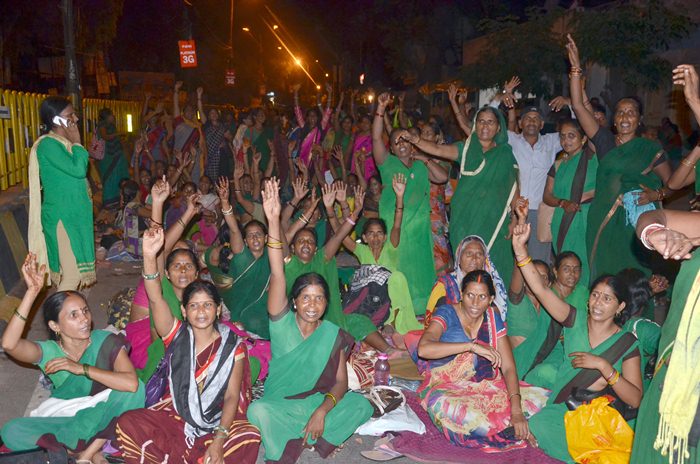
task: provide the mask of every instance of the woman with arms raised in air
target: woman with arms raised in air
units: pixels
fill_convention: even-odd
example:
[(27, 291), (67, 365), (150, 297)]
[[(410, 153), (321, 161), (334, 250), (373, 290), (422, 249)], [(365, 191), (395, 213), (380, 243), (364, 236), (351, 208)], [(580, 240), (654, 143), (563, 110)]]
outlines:
[(574, 462), (568, 451), (564, 422), (564, 416), (568, 409), (565, 401), (576, 399), (575, 393), (609, 394), (615, 397), (623, 410), (634, 410), (639, 406), (642, 396), (642, 384), (639, 347), (636, 337), (622, 329), (632, 310), (629, 291), (624, 280), (616, 276), (604, 275), (593, 281), (587, 309), (573, 307), (544, 284), (528, 253), (527, 244), (530, 233), (530, 224), (520, 224), (514, 228), (513, 247), (518, 265), (527, 284), (552, 318), (564, 326), (564, 352), (572, 361), (563, 362), (557, 373), (547, 405), (530, 420), (531, 429), (540, 446), (548, 455), (566, 462)]
[(9, 420), (0, 431), (4, 444), (13, 451), (22, 451), (40, 447), (48, 449), (66, 448), (82, 463), (107, 463), (100, 451), (106, 440), (115, 438), (111, 422), (125, 411), (142, 407), (144, 402), (144, 389), (128, 356), (128, 345), (122, 337), (103, 330), (91, 330), (92, 316), (84, 296), (74, 291), (63, 291), (52, 294), (43, 304), (43, 313), (52, 339), (38, 342), (29, 341), (22, 336), (31, 307), (43, 287), (45, 267), (39, 267), (35, 256), (30, 253), (21, 268), (28, 290), (5, 330), (2, 340), (2, 349), (17, 361), (38, 365), (52, 382), (51, 396), (27, 417)]
[(167, 385), (161, 399), (149, 408), (135, 410), (121, 416), (117, 422), (117, 433), (119, 445), (128, 464), (156, 463), (167, 462), (169, 457), (180, 458), (187, 462), (206, 462), (213, 464), (254, 463), (257, 457), (260, 439), (259, 431), (245, 420), (250, 395), (249, 372), (247, 349), (243, 340), (219, 320), (222, 308), (221, 299), (213, 284), (198, 280), (187, 285), (183, 292), (181, 310), (184, 320), (174, 317), (168, 303), (163, 296), (156, 257), (165, 242), (165, 234), (161, 228), (148, 230), (144, 235), (144, 265), (143, 276), (156, 330), (167, 348)]
[(547, 402), (547, 390), (519, 383), (513, 356), (504, 325), (493, 306), (495, 291), (491, 277), (486, 271), (476, 270), (467, 274), (461, 282), (461, 301), (456, 304), (444, 304), (436, 310), (418, 345), (418, 356), (428, 360), (429, 367), (419, 391), (422, 406), (427, 410), (436, 426), (454, 443), (460, 446), (483, 449), (492, 452), (525, 447), (530, 436), (526, 418), (534, 414)]
[(321, 275), (314, 273), (303, 274), (294, 280), (288, 300), (281, 240), (280, 207), (277, 180), (267, 181), (263, 193), (263, 203), (269, 226), (270, 239), (268, 243), (271, 275), (268, 303), (272, 349), (272, 359), (263, 397), (252, 404), (248, 412), (249, 420), (262, 431), (266, 462), (295, 463), (306, 445), (313, 445), (322, 457), (326, 457), (351, 436), (354, 431), (372, 415), (372, 407), (364, 397), (354, 392), (347, 392), (347, 356), (354, 339), (333, 323), (322, 319), (329, 302), (328, 284)]

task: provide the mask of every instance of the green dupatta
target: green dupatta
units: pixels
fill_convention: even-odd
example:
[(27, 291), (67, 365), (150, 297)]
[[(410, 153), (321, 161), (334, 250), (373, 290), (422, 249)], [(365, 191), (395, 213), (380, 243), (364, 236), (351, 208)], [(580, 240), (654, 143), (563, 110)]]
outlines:
[[(165, 353), (165, 347), (162, 339), (158, 338), (152, 341), (147, 350), (148, 361), (142, 370), (137, 370), (138, 377), (145, 382), (152, 376)], [(166, 278), (161, 279), (162, 289), (162, 294), (167, 303), (172, 315), (178, 320), (183, 321), (184, 319), (181, 307), (181, 303), (174, 291), (171, 282)], [(152, 309), (149, 308), (150, 327), (155, 329), (155, 324), (152, 315)]]
[(330, 297), (324, 318), (351, 334), (358, 342), (377, 329), (368, 317), (358, 314), (343, 314), (339, 286), (338, 270), (335, 257), (330, 260), (326, 260), (323, 248), (319, 248), (309, 263), (304, 263), (294, 254), (285, 266), (286, 290), (288, 296), (296, 279), (303, 274), (314, 272), (322, 276), (329, 285)]
[(506, 121), (500, 111), (495, 110), (499, 121), (500, 129), (495, 138), (496, 146), (485, 154), (474, 131), (467, 140), (456, 144), (461, 176), (453, 196), (449, 230), (452, 248), (456, 249), (460, 241), (467, 235), (478, 235), (484, 239), (495, 267), (501, 272), (507, 288), (510, 282), (510, 277), (506, 271), (513, 268), (513, 257), (510, 243), (506, 238), (510, 221), (510, 206), (518, 187), (518, 166), (508, 142)]
[(640, 184), (656, 190), (663, 184), (653, 170), (653, 165), (661, 149), (660, 144), (638, 137), (611, 150), (599, 162), (596, 183), (596, 193), (588, 214), (588, 227), (586, 233), (587, 248), (592, 280), (603, 274), (614, 274), (625, 268), (636, 268), (649, 271), (647, 261), (649, 253), (636, 238), (634, 225), (626, 224), (625, 208), (621, 205), (622, 195), (631, 191), (641, 189)]
[(256, 259), (246, 246), (240, 253), (234, 255), (231, 261), (228, 274), (224, 274), (218, 267), (211, 264), (210, 257), (211, 247), (205, 254), (205, 261), (225, 303), (230, 312), (232, 321), (241, 322), (246, 330), (260, 336), (264, 339), (269, 340), (269, 320), (267, 310), (267, 294), (270, 278), (270, 268), (266, 248), (260, 258)]

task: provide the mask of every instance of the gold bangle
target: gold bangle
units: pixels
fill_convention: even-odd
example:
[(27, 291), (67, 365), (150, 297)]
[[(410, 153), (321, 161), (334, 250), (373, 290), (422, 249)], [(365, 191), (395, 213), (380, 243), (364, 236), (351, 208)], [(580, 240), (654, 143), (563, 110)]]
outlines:
[(696, 165), (696, 163), (692, 163), (688, 162), (687, 158), (683, 158), (685, 159), (681, 160), (681, 164), (685, 165), (686, 166), (691, 168), (691, 169), (695, 167)]
[(613, 386), (618, 382), (620, 378), (620, 374), (619, 371), (616, 371), (615, 375), (613, 377), (609, 382), (608, 380), (608, 385), (612, 387)]
[(17, 317), (21, 320), (25, 322), (27, 321), (27, 318), (20, 313), (19, 313), (17, 309), (15, 309), (13, 313), (13, 315)]
[(324, 397), (330, 398), (333, 402), (333, 403), (334, 408), (337, 404), (337, 401), (335, 397), (332, 393), (329, 392), (325, 394)]
[(520, 268), (521, 268), (532, 262), (532, 257), (530, 256), (528, 256), (525, 260), (517, 262), (516, 265)]

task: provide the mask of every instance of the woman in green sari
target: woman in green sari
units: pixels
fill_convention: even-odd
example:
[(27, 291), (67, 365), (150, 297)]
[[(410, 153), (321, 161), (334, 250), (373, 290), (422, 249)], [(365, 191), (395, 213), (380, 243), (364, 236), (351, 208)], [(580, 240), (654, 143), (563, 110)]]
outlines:
[(530, 233), (530, 225), (522, 224), (515, 227), (513, 237), (513, 248), (518, 265), (526, 282), (552, 318), (564, 326), (564, 351), (572, 362), (563, 362), (558, 371), (547, 406), (530, 420), (530, 427), (541, 448), (550, 456), (569, 463), (574, 463), (568, 451), (564, 420), (565, 413), (569, 410), (565, 403), (575, 388), (593, 393), (599, 392), (609, 394), (629, 407), (638, 408), (642, 397), (642, 384), (639, 349), (635, 336), (621, 329), (632, 311), (630, 293), (623, 280), (614, 276), (603, 276), (594, 282), (588, 301), (588, 315), (584, 309), (577, 309), (559, 297), (549, 287), (545, 286), (528, 253), (527, 244)]
[(250, 148), (247, 154), (248, 157), (247, 164), (251, 165), (253, 161), (253, 155), (260, 152), (261, 156), (259, 164), (259, 168), (262, 172), (266, 171), (271, 159), (271, 150), (270, 143), (273, 139), (274, 135), (272, 128), (265, 125), (266, 119), (266, 115), (265, 110), (261, 107), (251, 109), (251, 116), (253, 120), (253, 126), (246, 128), (244, 135), (250, 142)]
[[(452, 248), (456, 249), (460, 241), (467, 235), (477, 235), (485, 240), (490, 255), (496, 268), (503, 270), (511, 269), (513, 265), (513, 257), (507, 238), (511, 220), (509, 212), (513, 201), (519, 197), (518, 176), (518, 166), (508, 142), (506, 121), (499, 111), (486, 106), (478, 111), (475, 118), (475, 129), (466, 141), (450, 145), (438, 145), (404, 132), (401, 136), (427, 154), (460, 163), (461, 176), (451, 202), (451, 213), (449, 231)], [(506, 287), (510, 282), (510, 276), (503, 274)]]
[[(698, 331), (697, 309), (700, 305), (700, 249), (690, 250), (700, 245), (700, 213), (664, 210), (646, 213), (640, 217), (637, 227), (637, 234), (643, 242), (666, 259), (685, 260), (676, 278), (670, 307), (667, 318), (662, 326), (655, 372), (639, 410), (631, 461), (637, 464), (663, 464), (681, 462), (687, 464), (700, 464), (700, 453), (698, 449), (697, 419), (699, 414), (697, 393), (698, 377), (697, 361)], [(679, 456), (685, 450), (689, 454), (684, 457)]]
[(586, 242), (591, 278), (607, 273), (614, 274), (625, 268), (648, 269), (648, 259), (650, 255), (635, 238), (634, 229), (638, 215), (659, 205), (670, 190), (664, 186), (671, 174), (671, 168), (659, 144), (638, 136), (642, 115), (641, 103), (634, 97), (623, 98), (615, 105), (614, 118), (615, 135), (607, 128), (599, 126), (592, 113), (585, 108), (581, 88), (581, 70), (578, 49), (570, 35), (567, 49), (571, 65), (570, 82), (571, 101), (575, 114), (588, 138), (595, 145), (599, 166), (596, 178), (595, 196), (589, 210)]
[(221, 210), (229, 231), (228, 245), (210, 248), (205, 255), (205, 261), (231, 315), (231, 320), (242, 323), (245, 330), (253, 333), (264, 339), (269, 340), (269, 327), (266, 307), (270, 272), (265, 245), (267, 241), (267, 230), (264, 224), (256, 220), (249, 221), (244, 227), (242, 234), (233, 212), (233, 207), (229, 202), (229, 180), (222, 177), (217, 184), (217, 192), (221, 202)]
[(362, 395), (347, 391), (347, 355), (353, 343), (352, 337), (333, 323), (322, 319), (331, 297), (327, 283), (321, 275), (314, 273), (303, 274), (292, 282), (290, 300), (287, 296), (286, 270), (284, 269), (282, 244), (273, 239), (281, 236), (278, 182), (274, 180), (266, 182), (263, 192), (263, 203), (270, 230), (271, 242), (267, 244), (271, 271), (268, 307), (272, 345), (272, 360), (263, 398), (253, 402), (248, 410), (249, 421), (260, 429), (265, 449), (266, 462), (295, 463), (306, 446), (312, 446), (325, 458), (351, 436), (358, 426), (365, 422), (372, 415), (372, 407)]
[[(398, 270), (404, 274), (411, 290), (411, 296), (416, 314), (424, 314), (428, 297), (436, 278), (432, 248), (432, 237), (430, 217), (430, 188), (429, 171), (425, 164), (412, 159), (412, 147), (403, 139), (405, 132), (396, 129), (390, 134), (391, 154), (387, 150), (383, 140), (384, 126), (383, 118), (389, 99), (389, 93), (382, 93), (377, 100), (378, 105), (372, 127), (372, 143), (374, 160), (385, 183), (399, 173), (409, 180), (404, 197), (402, 241), (398, 249)], [(379, 205), (379, 217), (385, 221), (388, 230), (392, 230), (396, 200), (394, 189), (385, 188), (382, 192)], [(410, 136), (420, 139), (419, 135)]]
[(595, 194), (596, 171), (599, 165), (594, 153), (587, 148), (587, 138), (578, 122), (573, 120), (562, 123), (559, 133), (563, 151), (550, 170), (543, 195), (543, 201), (548, 205), (555, 208), (551, 223), (552, 243), (556, 255), (565, 250), (573, 252), (582, 260), (580, 281), (586, 287), (589, 282), (590, 273), (587, 257), (586, 241), (587, 220), (591, 201)]
[(104, 158), (98, 162), (98, 167), (100, 174), (102, 186), (102, 203), (105, 208), (111, 205), (118, 204), (120, 197), (120, 189), (119, 185), (122, 179), (129, 177), (128, 165), (123, 150), (121, 139), (122, 134), (117, 132), (115, 121), (115, 117), (111, 109), (105, 108), (99, 111), (98, 130), (98, 136), (105, 141)]
[(128, 345), (122, 337), (103, 330), (91, 330), (92, 316), (84, 296), (74, 291), (55, 292), (43, 303), (43, 313), (51, 335), (51, 340), (33, 342), (22, 337), (31, 307), (43, 288), (45, 267), (38, 267), (36, 256), (30, 253), (22, 266), (22, 272), (28, 289), (5, 330), (2, 341), (3, 350), (19, 362), (37, 365), (52, 382), (51, 396), (27, 417), (14, 419), (6, 423), (0, 432), (4, 444), (13, 451), (23, 451), (39, 447), (50, 449), (66, 448), (82, 463), (107, 463), (100, 451), (106, 441), (116, 437), (110, 423), (125, 411), (142, 407), (144, 403), (144, 389), (128, 357)]

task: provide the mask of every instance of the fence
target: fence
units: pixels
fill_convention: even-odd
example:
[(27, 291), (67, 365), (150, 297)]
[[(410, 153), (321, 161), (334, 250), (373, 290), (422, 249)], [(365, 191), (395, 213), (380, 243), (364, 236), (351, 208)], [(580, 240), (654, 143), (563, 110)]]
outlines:
[[(49, 95), (13, 91), (0, 89), (0, 106), (7, 108), (5, 114), (0, 114), (0, 192), (18, 184), (28, 187), (28, 177), (27, 173), (29, 153), (34, 142), (40, 135), (39, 105)], [(140, 124), (140, 119), (142, 104), (138, 102), (85, 98), (83, 102), (83, 113), (80, 118), (83, 125), (84, 145), (88, 145), (96, 126), (100, 109), (107, 107), (111, 109), (115, 115), (118, 132), (127, 132), (130, 124), (133, 131), (139, 132)]]

